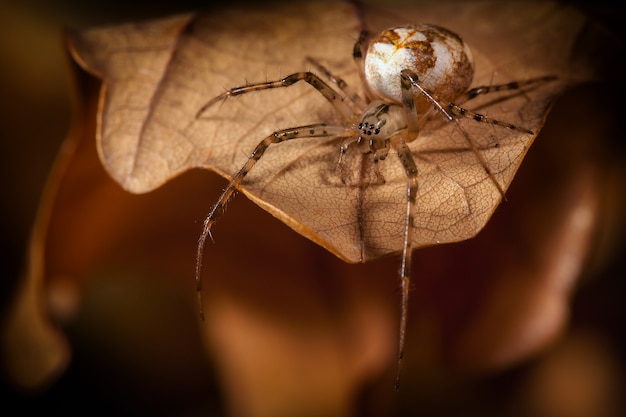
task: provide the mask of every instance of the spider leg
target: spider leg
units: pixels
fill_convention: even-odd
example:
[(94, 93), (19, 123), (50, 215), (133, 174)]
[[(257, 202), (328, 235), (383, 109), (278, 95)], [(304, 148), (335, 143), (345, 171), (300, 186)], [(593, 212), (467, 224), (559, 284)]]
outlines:
[(413, 156), (407, 144), (400, 136), (396, 136), (390, 141), (398, 156), (407, 176), (407, 186), (406, 191), (407, 195), (404, 227), (403, 234), (403, 241), (402, 258), (400, 270), (401, 296), (401, 313), (399, 329), (398, 351), (397, 364), (397, 372), (395, 386), (395, 390), (399, 389), (399, 385), (401, 368), (404, 352), (406, 330), (408, 315), (408, 307), (413, 246), (413, 231), (414, 217), (413, 213), (415, 207), (418, 188), (417, 176), (418, 172)]
[[(459, 106), (453, 103), (446, 103), (441, 100), (434, 94), (423, 88), (419, 83), (417, 75), (413, 72), (409, 70), (402, 70), (403, 90), (408, 81), (413, 91), (422, 95), (428, 99), (433, 105), (448, 121), (455, 122), (462, 133), (470, 147), (485, 171), (498, 190), (502, 197), (505, 198), (504, 190), (495, 177), (475, 143), (470, 136), (462, 127), (458, 122), (458, 117), (464, 117), (479, 122), (485, 123), (528, 134), (535, 134), (528, 129), (506, 122), (501, 121), (479, 113), (474, 112)], [(410, 126), (410, 120), (407, 120)]]
[(407, 132), (406, 140), (410, 141), (414, 140), (419, 135), (419, 120), (418, 113), (416, 110), (415, 99), (413, 90), (411, 77), (407, 70), (403, 70), (401, 73), (400, 83), (401, 81), (402, 103), (405, 114), (405, 118), (407, 125), (406, 133)]
[(529, 134), (533, 134), (534, 132), (526, 128), (506, 122), (501, 121), (480, 113), (474, 112), (465, 108), (459, 106), (453, 103), (447, 103), (447, 114), (455, 116), (459, 116), (471, 119), (478, 122), (481, 122), (503, 127), (510, 130), (515, 130), (524, 133)]
[[(379, 184), (383, 184), (386, 182), (384, 177), (380, 171), (379, 162), (383, 161), (387, 158), (390, 148), (390, 140), (388, 139), (383, 142), (384, 146), (373, 151), (369, 149), (366, 153), (372, 153), (372, 160), (374, 164), (374, 172)], [(340, 172), (340, 177), (343, 184), (347, 184), (346, 177), (346, 171), (344, 162), (344, 158), (348, 150), (351, 145), (358, 142), (358, 136), (350, 136), (352, 137), (347, 137), (341, 142), (339, 156), (337, 162), (337, 166)]]
[(362, 30), (359, 35), (359, 37), (355, 43), (353, 47), (353, 57), (363, 89), (370, 98), (375, 97), (370, 88), (364, 72), (364, 67), (363, 63), (364, 57), (364, 47), (366, 40), (371, 34), (366, 30)]
[(455, 100), (457, 104), (461, 104), (473, 99), (478, 96), (496, 92), (516, 90), (526, 90), (530, 88), (533, 88), (544, 83), (556, 80), (558, 77), (554, 75), (547, 75), (549, 76), (544, 76), (521, 81), (516, 81), (502, 84), (476, 87), (469, 90), (464, 94)]
[(385, 160), (388, 154), (389, 148), (387, 147), (385, 148), (379, 149), (373, 154), (374, 172), (376, 176), (377, 180), (379, 184), (384, 184), (386, 181), (384, 177), (380, 171), (379, 162)]
[(344, 161), (344, 158), (351, 144), (355, 143), (357, 139), (356, 137), (349, 137), (351, 138), (346, 138), (341, 142), (338, 160), (337, 161), (337, 168), (339, 169), (340, 175), (341, 180), (344, 185), (347, 184), (346, 177), (346, 173)]
[[(418, 93), (423, 96), (448, 120), (458, 123), (456, 116), (460, 115), (468, 117), (470, 112), (458, 106), (445, 104), (438, 97), (426, 90), (419, 84), (417, 75), (409, 70), (403, 70), (400, 77), (402, 96), (402, 104), (404, 109), (406, 124), (404, 139), (400, 136), (394, 136), (390, 141), (391, 145), (395, 148), (407, 176), (407, 200), (403, 238), (402, 261), (400, 270), (401, 288), (401, 311), (398, 346), (397, 371), (395, 388), (398, 390), (405, 343), (407, 325), (413, 242), (413, 235), (414, 211), (418, 189), (417, 177), (418, 173), (414, 158), (406, 143), (416, 139), (419, 133), (419, 116), (414, 99)], [(503, 197), (504, 191), (491, 172), (487, 164), (472, 139), (459, 125), (469, 145), (490, 178)], [(514, 126), (476, 113), (471, 113), (471, 117), (475, 120), (505, 127), (511, 129), (518, 129)]]
[(419, 83), (417, 75), (413, 72), (406, 69), (402, 71), (402, 79), (407, 79), (410, 83), (411, 87), (418, 93), (426, 97), (439, 112), (451, 122), (459, 116), (475, 120), (474, 121), (486, 123), (529, 134), (535, 133), (526, 128), (492, 118), (486, 115), (475, 112), (457, 105), (451, 102), (447, 103), (443, 101), (435, 94), (423, 88)]
[[(363, 46), (367, 37), (369, 36), (369, 32), (366, 30), (362, 30), (359, 35), (359, 37), (355, 43), (353, 47), (353, 58), (355, 63), (357, 67), (361, 69), (361, 74), (364, 75), (362, 68), (363, 67), (362, 63), (364, 55), (363, 52)], [(365, 80), (364, 76), (362, 80)]]
[(279, 130), (273, 133), (258, 143), (246, 161), (224, 190), (203, 222), (203, 229), (198, 242), (196, 257), (195, 280), (201, 319), (204, 320), (204, 312), (202, 298), (202, 279), (203, 258), (207, 237), (211, 237), (211, 230), (217, 219), (220, 215), (224, 213), (228, 201), (232, 198), (246, 176), (251, 171), (254, 166), (262, 157), (270, 145), (295, 139), (329, 137), (336, 137), (349, 136), (352, 132), (351, 128), (321, 124), (312, 124), (297, 127)]
[(348, 83), (341, 78), (334, 75), (329, 70), (316, 60), (310, 57), (305, 58), (309, 63), (315, 67), (318, 72), (322, 74), (325, 78), (329, 80), (337, 86), (354, 105), (355, 109), (353, 110), (363, 110), (365, 106), (364, 102), (360, 95), (354, 92), (350, 87)]
[(256, 91), (278, 88), (288, 87), (300, 81), (304, 81), (312, 86), (328, 100), (343, 117), (349, 118), (353, 113), (342, 99), (342, 96), (338, 93), (318, 76), (311, 72), (298, 72), (287, 76), (279, 80), (256, 83), (232, 88), (215, 97), (202, 106), (196, 114), (197, 119), (211, 106), (232, 96), (237, 96)]

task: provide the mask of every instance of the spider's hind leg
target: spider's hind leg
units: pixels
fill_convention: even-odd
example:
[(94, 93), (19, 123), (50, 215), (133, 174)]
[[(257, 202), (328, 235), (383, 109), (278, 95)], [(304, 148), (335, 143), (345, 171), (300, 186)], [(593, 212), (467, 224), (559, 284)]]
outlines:
[(353, 59), (358, 72), (359, 78), (361, 82), (362, 87), (367, 94), (370, 98), (375, 96), (371, 91), (367, 80), (364, 71), (364, 62), (365, 53), (364, 48), (371, 34), (366, 30), (362, 30), (359, 35), (359, 37), (356, 41), (353, 47)]
[[(476, 122), (489, 124), (531, 135), (535, 133), (530, 130), (517, 125), (492, 118), (486, 115), (475, 112), (459, 106), (451, 102), (445, 102), (436, 95), (423, 88), (420, 84), (417, 75), (413, 72), (409, 70), (403, 70), (401, 76), (403, 94), (407, 97), (419, 94), (426, 98), (434, 107), (438, 111), (450, 122), (454, 122), (462, 133), (472, 151), (482, 166), (488, 176), (504, 200), (505, 194), (503, 186), (498, 182), (482, 154), (480, 152), (475, 142), (466, 131), (459, 123), (459, 118), (465, 118), (470, 119)], [(537, 83), (550, 81), (554, 77), (542, 77), (528, 81), (528, 86)], [(479, 94), (485, 94), (492, 91), (489, 87), (480, 87), (484, 90), (478, 90), (474, 93), (474, 97)], [(410, 128), (412, 122), (411, 113), (407, 108), (407, 121)], [(508, 87), (493, 86), (494, 91), (501, 91)], [(410, 86), (411, 95), (405, 90)], [(507, 85), (512, 88), (517, 87), (510, 83)], [(413, 118), (413, 123), (418, 119)]]
[(459, 105), (471, 100), (481, 95), (484, 95), (496, 92), (511, 91), (519, 90), (520, 91), (526, 91), (541, 85), (542, 84), (556, 80), (558, 77), (554, 75), (549, 75), (547, 76), (543, 76), (521, 81), (515, 81), (501, 84), (480, 86), (471, 89), (455, 100), (455, 104)]

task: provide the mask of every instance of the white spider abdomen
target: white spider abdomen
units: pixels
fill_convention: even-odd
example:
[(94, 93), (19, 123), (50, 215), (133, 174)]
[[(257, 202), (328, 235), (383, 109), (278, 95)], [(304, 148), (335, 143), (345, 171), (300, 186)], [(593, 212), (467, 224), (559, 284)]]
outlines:
[(400, 74), (403, 69), (413, 70), (418, 77), (421, 86), (445, 101), (451, 101), (469, 88), (473, 77), (473, 60), (469, 48), (457, 34), (435, 25), (422, 24), (395, 27), (382, 32), (370, 42), (365, 59), (364, 66), (366, 80), (372, 91), (382, 99), (391, 100), (398, 103), (402, 102)]

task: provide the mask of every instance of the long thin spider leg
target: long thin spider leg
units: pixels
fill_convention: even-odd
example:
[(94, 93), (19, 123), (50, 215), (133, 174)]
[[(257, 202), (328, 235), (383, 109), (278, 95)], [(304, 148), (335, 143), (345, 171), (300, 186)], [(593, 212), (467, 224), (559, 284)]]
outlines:
[(402, 102), (405, 113), (405, 117), (407, 125), (407, 140), (410, 141), (414, 140), (419, 135), (419, 120), (415, 105), (415, 98), (413, 93), (411, 75), (406, 69), (401, 72), (401, 82)]
[(251, 171), (254, 166), (262, 157), (270, 145), (295, 139), (329, 137), (337, 137), (348, 136), (353, 133), (351, 127), (334, 126), (323, 124), (313, 124), (297, 127), (279, 130), (268, 136), (260, 142), (256, 146), (244, 164), (226, 187), (205, 219), (203, 225), (203, 229), (197, 245), (195, 276), (197, 293), (201, 319), (204, 320), (204, 311), (202, 297), (202, 280), (203, 258), (207, 237), (211, 237), (211, 230), (217, 219), (220, 215), (224, 213), (228, 201), (232, 198), (246, 176)]
[(547, 75), (549, 76), (544, 76), (521, 81), (517, 81), (501, 84), (487, 86), (481, 86), (470, 89), (464, 94), (455, 100), (456, 104), (462, 104), (479, 96), (495, 92), (518, 90), (526, 90), (557, 79), (558, 77), (554, 75)]
[(483, 114), (477, 113), (459, 106), (453, 103), (447, 103), (447, 112), (452, 115), (459, 116), (474, 120), (474, 121), (481, 122), (498, 126), (511, 130), (515, 130), (524, 133), (529, 134), (533, 134), (534, 132), (526, 128), (506, 122), (495, 119)]
[(339, 156), (337, 160), (337, 167), (340, 173), (340, 178), (343, 184), (347, 184), (345, 166), (344, 159), (350, 146), (357, 141), (357, 136), (352, 137), (344, 138), (341, 143), (340, 147)]
[(366, 39), (371, 35), (367, 30), (362, 30), (359, 35), (359, 37), (355, 43), (353, 47), (353, 58), (356, 67), (358, 71), (359, 78), (361, 82), (362, 87), (366, 93), (370, 98), (375, 96), (371, 91), (370, 87), (365, 75), (363, 62), (364, 58), (364, 51), (363, 51)]
[(449, 121), (454, 121), (459, 129), (462, 133), (470, 147), (485, 171), (501, 195), (505, 200), (505, 193), (503, 188), (495, 177), (489, 166), (476, 145), (469, 135), (460, 125), (456, 116), (459, 116), (471, 119), (475, 121), (494, 125), (528, 134), (535, 134), (528, 129), (506, 122), (501, 121), (469, 110), (452, 103), (445, 103), (439, 99), (436, 95), (426, 90), (419, 84), (417, 75), (409, 70), (402, 70), (403, 77), (410, 79), (411, 87), (428, 99), (441, 114)]
[(405, 141), (398, 136), (396, 141), (392, 141), (393, 147), (396, 148), (398, 156), (401, 162), (407, 176), (407, 198), (403, 236), (403, 244), (402, 259), (400, 271), (401, 287), (401, 314), (399, 332), (397, 367), (397, 372), (395, 386), (395, 390), (399, 389), (401, 367), (404, 354), (405, 339), (408, 314), (408, 306), (411, 275), (411, 271), (413, 244), (413, 238), (414, 208), (416, 204), (416, 200), (418, 188), (417, 175), (418, 171), (413, 157), (409, 148)]
[(395, 389), (399, 390), (401, 368), (404, 352), (408, 314), (413, 244), (413, 237), (414, 209), (416, 202), (418, 187), (417, 177), (418, 173), (415, 161), (407, 143), (416, 139), (419, 133), (418, 115), (416, 109), (411, 79), (411, 75), (403, 70), (401, 76), (402, 103), (404, 110), (406, 123), (407, 123), (404, 140), (400, 135), (392, 137), (389, 141), (392, 147), (396, 149), (398, 156), (407, 176), (407, 194), (403, 242), (402, 259), (400, 271), (401, 293), (401, 314), (399, 328), (397, 371)]
[(490, 179), (497, 189), (503, 200), (506, 200), (505, 192), (503, 188), (497, 180), (495, 176), (481, 153), (475, 143), (471, 138), (469, 134), (465, 131), (455, 118), (454, 121), (457, 125), (457, 127), (462, 133), (467, 142), (486, 173)]
[[(418, 119), (414, 112), (410, 112), (406, 109), (409, 104), (414, 111), (415, 108), (414, 98), (415, 94), (419, 94), (428, 99), (431, 103), (444, 117), (450, 121), (454, 118), (446, 109), (446, 106), (441, 104), (441, 102), (436, 95), (424, 88), (420, 85), (418, 76), (412, 71), (404, 68), (401, 72), (401, 84), (403, 96), (403, 103), (406, 112), (408, 128), (411, 128), (412, 123), (416, 123)], [(406, 91), (408, 87), (411, 91)], [(412, 128), (416, 129), (417, 125)]]
[(495, 125), (529, 134), (533, 134), (532, 130), (506, 122), (495, 119), (483, 114), (477, 113), (452, 103), (447, 103), (443, 101), (435, 94), (427, 90), (420, 85), (416, 74), (409, 70), (403, 70), (401, 74), (409, 79), (412, 87), (419, 93), (428, 99), (441, 114), (451, 122), (457, 116), (473, 119), (475, 121)]
[(332, 74), (329, 70), (316, 60), (310, 56), (305, 59), (312, 65), (326, 78), (336, 85), (354, 105), (356, 110), (364, 110), (365, 104), (361, 96), (352, 90), (348, 83), (341, 78)]
[[(365, 29), (360, 31), (359, 36), (357, 40), (353, 46), (353, 58), (356, 64), (361, 64), (363, 57), (363, 46), (367, 37), (371, 35), (369, 31)], [(361, 65), (356, 65), (359, 66)]]
[(338, 93), (318, 76), (311, 72), (298, 72), (287, 76), (279, 80), (256, 83), (232, 88), (215, 97), (202, 106), (196, 114), (196, 118), (199, 118), (207, 109), (215, 104), (232, 96), (237, 96), (256, 91), (278, 88), (288, 87), (300, 81), (304, 81), (313, 87), (327, 99), (344, 118), (350, 117), (352, 113), (345, 102), (341, 98), (341, 94)]

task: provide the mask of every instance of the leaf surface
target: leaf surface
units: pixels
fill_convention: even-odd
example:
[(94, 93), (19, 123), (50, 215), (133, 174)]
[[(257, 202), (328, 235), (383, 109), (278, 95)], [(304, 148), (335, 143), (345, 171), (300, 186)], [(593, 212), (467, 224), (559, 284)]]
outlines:
[[(73, 54), (80, 64), (103, 79), (98, 135), (99, 154), (108, 172), (126, 189), (135, 193), (146, 193), (186, 170), (199, 167), (211, 169), (229, 179), (240, 169), (257, 143), (276, 130), (318, 122), (346, 124), (323, 97), (309, 85), (299, 83), (288, 88), (245, 94), (209, 108), (199, 119), (195, 115), (206, 102), (231, 87), (275, 79), (298, 71), (313, 70), (305, 58), (313, 57), (362, 94), (351, 50), (362, 26), (374, 32), (409, 21), (435, 23), (457, 32), (471, 46), (475, 61), (474, 86), (497, 84), (556, 74), (560, 79), (521, 94), (486, 95), (467, 103), (467, 107), (538, 133), (554, 98), (575, 79), (588, 76), (584, 71), (572, 74), (570, 62), (573, 46), (585, 20), (578, 13), (551, 3), (524, 4), (484, 2), (456, 4), (420, 4), (398, 8), (364, 8), (361, 22), (353, 5), (337, 2), (302, 4), (252, 10), (244, 14), (235, 9), (183, 15), (159, 21), (88, 30), (73, 35)], [(299, 232), (348, 262), (363, 262), (401, 250), (406, 201), (406, 174), (394, 154), (380, 165), (385, 184), (376, 181), (369, 157), (352, 148), (344, 161), (350, 176), (344, 185), (337, 164), (340, 143), (338, 139), (306, 139), (272, 146), (245, 179), (242, 190), (250, 199)], [(501, 194), (470, 147), (463, 131), (475, 142), (494, 177), (506, 191), (535, 136), (462, 118), (458, 123), (446, 123), (435, 113), (410, 147), (419, 168), (419, 189), (415, 215), (414, 248), (471, 238), (483, 228), (501, 200)]]

